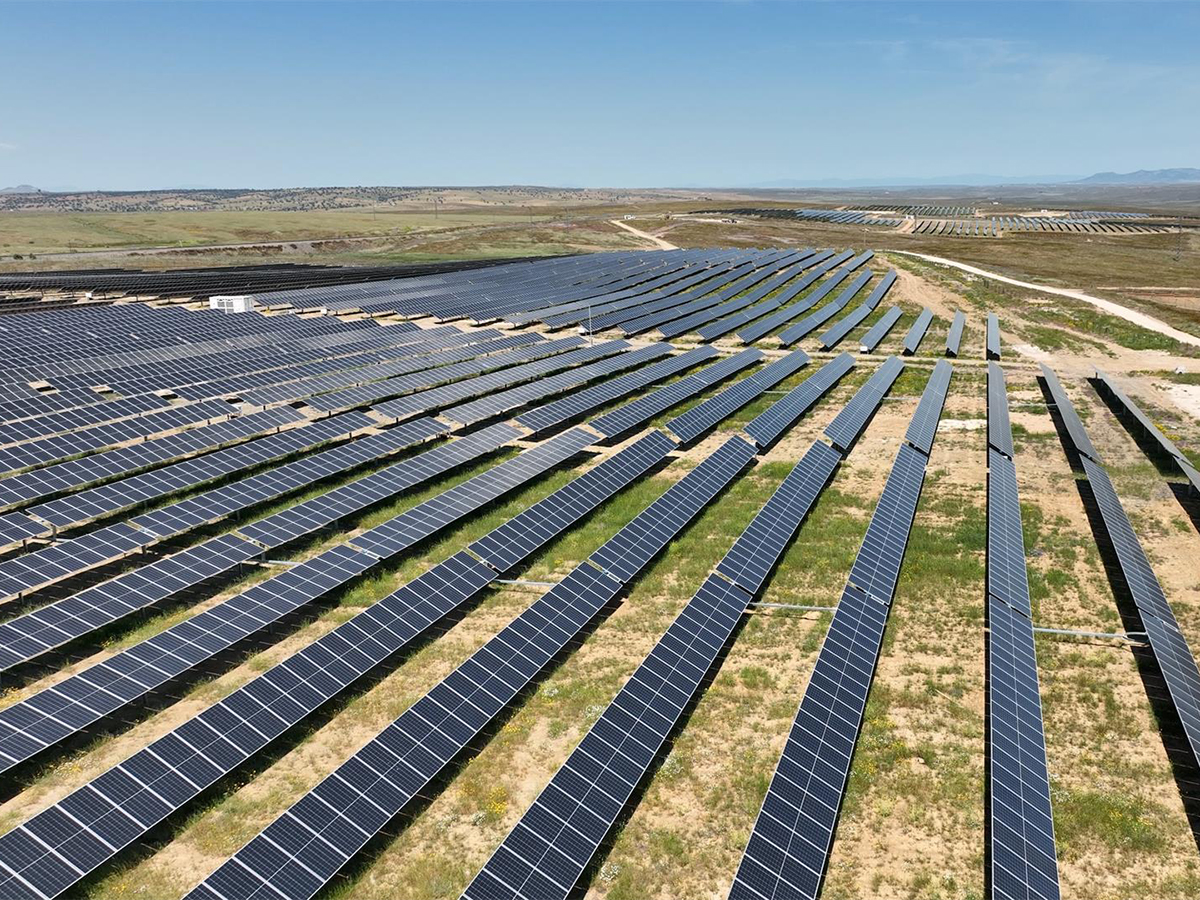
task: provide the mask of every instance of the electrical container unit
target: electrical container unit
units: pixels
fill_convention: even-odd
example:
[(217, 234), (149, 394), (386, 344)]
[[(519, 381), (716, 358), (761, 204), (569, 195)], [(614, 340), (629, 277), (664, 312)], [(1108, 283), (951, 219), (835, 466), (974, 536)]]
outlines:
[(240, 313), (252, 311), (255, 307), (253, 295), (215, 295), (209, 298), (209, 308), (227, 313)]

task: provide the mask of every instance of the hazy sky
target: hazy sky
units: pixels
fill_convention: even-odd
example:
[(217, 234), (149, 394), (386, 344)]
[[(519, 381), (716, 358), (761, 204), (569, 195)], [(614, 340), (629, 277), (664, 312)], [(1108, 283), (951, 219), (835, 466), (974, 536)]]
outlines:
[(180, 186), (524, 183), (599, 186), (742, 185), (784, 178), (930, 176), (975, 173), (1034, 176), (1200, 165), (1200, 3), (1098, 3), (532, 3), (8, 3), (0, 2), (0, 184), (120, 189)]

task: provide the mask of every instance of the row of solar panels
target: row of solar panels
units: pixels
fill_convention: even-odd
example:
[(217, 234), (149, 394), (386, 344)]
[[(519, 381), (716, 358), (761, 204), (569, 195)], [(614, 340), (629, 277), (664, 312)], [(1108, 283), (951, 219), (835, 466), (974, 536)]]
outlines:
[[(326, 307), (344, 311), (354, 309), (414, 316), (432, 315), (444, 321), (468, 316), (478, 325), (504, 318), (517, 326), (539, 321), (553, 328), (576, 326), (586, 333), (620, 328), (628, 338), (654, 329), (667, 338), (691, 332), (708, 341), (735, 331), (742, 343), (751, 343), (787, 325), (778, 340), (786, 347), (837, 315), (872, 278), (869, 272), (859, 273), (835, 299), (810, 312), (873, 255), (807, 250), (792, 251), (669, 251), (664, 253), (620, 254), (601, 275), (596, 272), (597, 259), (582, 257), (534, 282), (512, 280), (502, 268), (487, 271), (488, 282), (413, 290), (409, 284), (402, 293), (380, 284), (311, 296), (285, 292), (264, 299), (301, 307), (319, 301)], [(862, 304), (828, 334), (831, 347), (872, 312), (897, 278), (890, 270)], [(833, 272), (813, 290), (805, 292), (829, 272)], [(886, 328), (872, 339), (877, 344), (886, 333)], [(919, 337), (913, 336), (911, 353), (919, 344)]]
[[(1117, 588), (1118, 603), (1125, 597), (1133, 607), (1127, 613), (1140, 621), (1166, 689), (1164, 700), (1170, 711), (1163, 727), (1165, 731), (1175, 729), (1182, 737), (1180, 751), (1186, 755), (1188, 768), (1200, 767), (1200, 675), (1195, 658), (1115, 489), (1104, 463), (1094, 446), (1074, 406), (1053, 370), (1042, 364), (1042, 376), (1051, 406), (1056, 410), (1075, 466), (1083, 471), (1096, 506), (1107, 544), (1111, 547), (1120, 576)], [(1117, 399), (1127, 406), (1133, 401)]]
[(846, 786), (884, 636), (887, 620), (924, 479), (925, 469), (953, 371), (943, 359), (935, 367), (893, 465), (842, 594), (736, 874), (730, 894), (736, 900), (773, 900), (780, 897), (817, 898), (825, 877)]
[(1200, 473), (1185, 453), (1161, 431), (1158, 427), (1120, 387), (1112, 378), (1097, 367), (1093, 381), (1099, 393), (1117, 408), (1119, 414), (1127, 426), (1132, 426), (1138, 435), (1157, 445), (1159, 457), (1166, 460), (1187, 479), (1193, 491), (1200, 495)]
[(1075, 215), (1064, 217), (1018, 216), (997, 216), (981, 218), (953, 219), (932, 218), (919, 220), (912, 230), (914, 234), (966, 236), (983, 236), (998, 237), (1006, 233), (1032, 232), (1136, 234), (1169, 231), (1172, 226), (1164, 223), (1111, 221), (1089, 216)]
[[(88, 871), (115, 852), (285, 727), (280, 716), (299, 716), (373, 664), (405, 643), (404, 634), (415, 634), (491, 581), (499, 569), (481, 571), (479, 558), (507, 567), (522, 557), (518, 548), (538, 546), (537, 534), (497, 532), (472, 547), (473, 556), (462, 554), (366, 611), (273, 672), (287, 681), (279, 687), (262, 678), (209, 712), (213, 722), (194, 720), (46, 813), (0, 839), (9, 845), (1, 856), (12, 873), (3, 888), (13, 893), (37, 882), (37, 891), (50, 896), (77, 881), (83, 865)], [(537, 476), (592, 443), (595, 437), (577, 429), (534, 448), (395, 518), (169, 630), (0, 713), (0, 752), (14, 765), (152, 690), (237, 641), (337, 587), (428, 534)], [(607, 471), (603, 465), (523, 514), (522, 522), (562, 523), (567, 496), (598, 503), (597, 489)], [(622, 460), (643, 455), (637, 467), (647, 467), (673, 443), (653, 434), (617, 456)], [(56, 851), (29, 858), (29, 841), (40, 848), (45, 826), (54, 830)], [(613, 566), (630, 565), (644, 546), (613, 550)], [(753, 448), (734, 438), (727, 455), (753, 455)], [(510, 438), (520, 434), (501, 424), (476, 435), (507, 428)], [(72, 837), (58, 831), (64, 821), (72, 823)], [(675, 512), (663, 511), (661, 521), (672, 524)], [(704, 481), (699, 469), (690, 484)], [(136, 797), (120, 786), (134, 786)], [(505, 434), (490, 438), (502, 444)]]
[[(107, 483), (26, 508), (35, 518), (11, 514), (0, 519), (0, 538), (9, 543), (56, 528), (66, 528), (229, 475), (290, 454), (337, 436), (377, 425), (377, 418), (336, 416), (328, 422), (309, 422), (298, 411), (284, 407), (242, 416), (220, 424), (193, 429), (0, 480), (0, 494), (10, 507), (103, 481)], [(310, 398), (313, 405), (331, 414), (369, 403), (376, 398), (410, 394), (406, 415), (390, 410), (383, 415), (395, 419), (404, 418), (585, 363), (628, 348), (619, 341), (586, 348), (579, 337), (551, 342), (519, 335), (465, 347), (463, 354), (475, 357), (455, 365), (435, 365), (446, 360), (445, 353), (413, 358), (406, 368), (417, 371), (360, 388)], [(115, 482), (110, 479), (231, 443), (236, 445)], [(267, 438), (245, 439), (286, 425), (295, 426)], [(345, 432), (337, 431), (338, 423), (353, 422)]]
[(1060, 896), (1056, 849), (1034, 637), (1034, 628), (1005, 376), (996, 362), (989, 362), (987, 383), (988, 463), (987, 498), (987, 746), (988, 882), (995, 900), (1054, 900)]
[(73, 270), (41, 272), (13, 272), (0, 275), (0, 291), (85, 291), (101, 293), (129, 294), (147, 297), (207, 297), (214, 294), (249, 293), (260, 290), (277, 290), (282, 286), (311, 287), (430, 275), (495, 265), (496, 260), (480, 259), (393, 266), (353, 267), (281, 264), (219, 267), (161, 271), (118, 269)]
[(331, 318), (287, 316), (231, 315), (208, 309), (155, 308), (141, 303), (95, 307), (71, 307), (39, 314), (6, 317), (0, 324), (0, 344), (6, 353), (0, 373), (0, 384), (48, 380), (60, 388), (105, 384), (113, 375), (101, 377), (96, 374), (144, 364), (184, 360), (222, 351), (277, 349), (287, 353), (289, 341), (340, 341), (346, 335), (377, 328), (370, 322), (340, 322)]
[[(755, 457), (754, 447), (733, 436), (355, 754), (195, 889), (189, 897), (249, 897), (272, 891), (294, 899), (311, 896), (385, 825), (423, 790), (610, 604), (688, 522)], [(681, 647), (677, 633), (692, 634), (690, 665), (658, 663), (665, 650), (656, 647), (513, 833), (521, 850), (516, 863), (527, 867), (530, 881), (521, 888), (522, 896), (564, 897), (614, 822), (625, 800), (654, 756), (653, 740), (665, 738), (671, 718), (677, 720), (720, 646), (720, 637), (685, 609), (658, 647)], [(770, 545), (780, 552), (799, 523), (793, 492), (798, 489), (813, 500), (833, 470), (829, 466), (820, 481), (798, 486), (798, 477), (790, 478), (758, 520), (758, 527), (735, 545), (746, 565), (764, 574), (771, 568)], [(506, 843), (477, 879), (484, 887), (466, 889), (492, 897), (491, 870), (501, 871), (501, 886), (514, 880), (512, 861), (504, 858)], [(804, 414), (824, 389), (808, 390), (808, 404), (791, 403), (784, 414), (789, 424)], [(485, 560), (504, 541), (496, 540), (478, 549)], [(831, 364), (801, 385), (827, 377)], [(839, 455), (823, 444), (827, 465)], [(336, 798), (342, 799), (336, 816), (326, 815)], [(776, 415), (786, 401), (779, 401), (767, 411)], [(512, 560), (505, 556), (496, 563), (498, 572)], [(783, 519), (775, 513), (786, 505), (793, 507)]]
[[(476, 436), (439, 448), (241, 528), (236, 535), (216, 539), (0, 625), (0, 662), (6, 669), (233, 567), (265, 549), (273, 549), (393, 495), (414, 483), (409, 471), (427, 476), (442, 471), (459, 460), (455, 447), (480, 441)], [(448, 434), (446, 425), (419, 418), (405, 427), (389, 429), (167, 505), (155, 511), (0, 564), (5, 592), (11, 595), (32, 591), (165, 540), (371, 462), (377, 462), (432, 436)], [(600, 383), (517, 416), (517, 421), (534, 432), (544, 432), (618, 398), (691, 368), (716, 355), (704, 346)], [(762, 358), (758, 351), (747, 351), (637, 399), (597, 419), (592, 426), (611, 439), (645, 423), (649, 418), (732, 375)], [(807, 356), (797, 352), (704, 402), (667, 425), (684, 440), (691, 440), (808, 362)], [(348, 413), (256, 443), (312, 432), (309, 444), (325, 443), (373, 423), (359, 413)], [(568, 371), (581, 384), (659, 355), (670, 349), (657, 345)], [(778, 420), (760, 417), (749, 424), (747, 431), (766, 444), (782, 426)], [(487, 412), (506, 412), (513, 404), (504, 390), (484, 398), (491, 408), (465, 418), (479, 422)], [(293, 452), (304, 448), (294, 438), (286, 448)], [(836, 368), (848, 369), (849, 359), (844, 356)], [(265, 459), (272, 455), (260, 449), (254, 458)]]

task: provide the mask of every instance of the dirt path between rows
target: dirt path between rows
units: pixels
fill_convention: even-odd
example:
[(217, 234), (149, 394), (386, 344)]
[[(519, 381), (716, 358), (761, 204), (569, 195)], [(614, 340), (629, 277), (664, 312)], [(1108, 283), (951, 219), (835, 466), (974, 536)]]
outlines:
[(619, 227), (637, 236), (654, 243), (659, 249), (666, 250), (675, 250), (679, 249), (677, 246), (628, 224), (620, 220), (610, 220), (610, 223)]
[(1015, 286), (1070, 298), (1091, 304), (1107, 312), (1147, 329), (1189, 345), (1200, 346), (1200, 337), (1178, 330), (1156, 318), (1128, 308), (1112, 301), (1090, 295), (1077, 290), (1060, 288), (1017, 280), (967, 264), (941, 257), (903, 250), (890, 250), (886, 252), (903, 254), (934, 263), (948, 266)]

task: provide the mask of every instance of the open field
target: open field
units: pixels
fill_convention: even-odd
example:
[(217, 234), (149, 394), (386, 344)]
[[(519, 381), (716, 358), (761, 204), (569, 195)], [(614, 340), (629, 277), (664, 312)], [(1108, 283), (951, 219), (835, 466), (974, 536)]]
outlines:
[[(1101, 366), (1178, 446), (1200, 464), (1200, 351), (1079, 302), (1011, 287), (886, 250), (913, 249), (1119, 298), (1195, 334), (1200, 317), (1160, 288), (1195, 288), (1194, 249), (1173, 266), (1159, 236), (1086, 241), (1070, 234), (959, 243), (902, 234), (855, 269), (897, 273), (880, 303), (831, 350), (817, 340), (863, 293), (787, 348), (805, 350), (813, 362), (752, 395), (547, 539), (257, 751), (176, 809), (92, 871), (71, 874), (66, 897), (180, 897), (213, 873), (526, 610), (577, 569), (654, 502), (844, 349), (857, 364), (752, 460), (568, 639), (513, 698), (321, 889), (320, 897), (456, 898), (475, 877), (809, 448), (862, 386), (878, 374), (924, 306), (934, 314), (928, 333), (840, 463), (727, 640), (585, 868), (576, 893), (611, 900), (727, 896), (802, 698), (808, 698), (837, 603), (957, 310), (968, 320), (932, 447), (857, 741), (821, 896), (838, 900), (982, 900), (987, 896), (988, 738), (988, 373), (983, 356), (985, 315), (998, 314), (1033, 624), (1098, 634), (1124, 632), (1122, 583), (1040, 380), (1040, 362), (1057, 372), (1104, 464), (1188, 644), (1200, 647), (1200, 511), (1175, 470), (1159, 466), (1087, 380)], [(538, 291), (520, 287), (508, 312), (496, 304), (524, 279), (499, 275), (484, 307), (455, 311), (447, 331), (404, 295), (364, 297), (335, 288), (276, 313), (223, 317), (181, 305), (80, 306), (9, 315), (4, 323), (48, 323), (79, 372), (42, 372), (42, 336), (26, 332), (3, 369), (5, 389), (37, 409), (91, 381), (113, 389), (102, 400), (141, 396), (145, 378), (176, 386), (175, 411), (198, 402), (182, 388), (193, 357), (170, 352), (123, 375), (108, 330), (187, 335), (196, 346), (229, 326), (272, 336), (264, 347), (335, 347), (316, 336), (354, 330), (377, 344), (339, 369), (328, 349), (313, 354), (322, 376), (357, 373), (276, 394), (310, 357), (255, 359), (253, 341), (221, 365), (282, 368), (223, 393), (240, 399), (231, 422), (268, 408), (300, 411), (282, 435), (365, 410), (369, 423), (346, 446), (396, 431), (397, 401), (441, 422), (447, 434), (352, 466), (106, 563), (28, 589), (0, 605), (0, 654), (14, 645), (5, 623), (223, 535), (250, 535), (246, 528), (396, 464), (403, 465), (565, 396), (582, 405), (574, 415), (508, 441), (259, 554), (265, 565), (242, 564), (1, 672), (0, 730), (55, 686), (79, 685), (94, 667), (129, 658), (141, 645), (341, 547), (367, 547), (373, 530), (394, 519), (438, 524), (437, 496), (486, 474), (591, 422), (585, 447), (436, 527), (190, 672), (6, 770), (0, 813), (0, 851), (35, 817), (223, 700), (244, 696), (264, 673), (405, 586), (652, 432), (678, 436), (681, 416), (738, 383), (744, 390), (787, 356), (778, 337), (801, 313), (746, 345), (732, 331), (705, 341), (694, 327), (671, 339), (674, 353), (711, 345), (714, 360), (594, 402), (582, 389), (630, 376), (575, 364), (499, 360), (575, 334), (593, 316), (590, 307), (501, 325), (497, 335), (531, 341), (527, 349), (488, 348), (496, 372), (545, 365), (513, 380), (531, 392), (478, 414), (447, 398), (481, 372), (442, 356), (409, 370), (372, 368), (384, 357), (409, 365), (408, 337), (473, 347), (497, 316), (519, 317)], [(1130, 641), (1037, 632), (1035, 641), (1061, 896), (1070, 900), (1185, 899), (1200, 895), (1200, 819), (1167, 754), (1174, 735)], [(646, 242), (598, 217), (564, 223), (473, 222), (414, 237), (412, 257), (380, 247), (345, 249), (331, 259), (454, 258), (479, 241), (494, 253), (633, 248)], [(862, 230), (815, 224), (685, 222), (642, 216), (629, 223), (682, 247), (862, 247)], [(688, 295), (610, 300), (612, 321), (564, 352), (612, 359), (662, 343), (653, 327), (632, 324), (654, 304), (670, 324), (684, 300), (706, 310), (705, 280)], [(604, 441), (601, 416), (750, 347), (763, 358)], [(200, 479), (95, 520), (82, 515), (61, 528), (56, 545), (312, 456), (310, 448), (205, 482)], [(781, 280), (755, 302), (770, 303), (812, 260), (750, 249), (721, 266), (736, 266), (720, 303), (736, 303), (760, 278)], [(78, 451), (74, 463), (160, 443), (210, 426), (194, 423), (132, 442)], [(38, 537), (0, 553), (0, 589), (49, 542)], [(902, 316), (871, 354), (858, 354), (859, 340), (892, 304)], [(18, 514), (96, 489), (87, 482), (8, 506)], [(837, 295), (816, 279), (779, 309)], [(42, 462), (0, 478), (0, 501), (7, 485), (47, 467)], [(447, 373), (444, 387), (410, 385), (423, 371)], [(21, 389), (41, 373), (59, 394)], [(485, 398), (506, 387), (481, 383)]]

